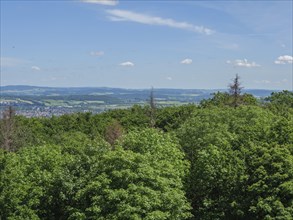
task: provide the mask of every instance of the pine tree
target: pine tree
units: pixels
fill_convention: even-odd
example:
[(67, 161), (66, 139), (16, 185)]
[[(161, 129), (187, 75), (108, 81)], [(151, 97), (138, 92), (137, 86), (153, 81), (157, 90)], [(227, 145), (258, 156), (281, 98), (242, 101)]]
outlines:
[(240, 78), (238, 74), (236, 74), (236, 76), (233, 80), (233, 84), (232, 82), (229, 86), (229, 92), (233, 99), (232, 104), (232, 105), (234, 108), (238, 107), (241, 103), (241, 91), (243, 88), (242, 86), (241, 88)]

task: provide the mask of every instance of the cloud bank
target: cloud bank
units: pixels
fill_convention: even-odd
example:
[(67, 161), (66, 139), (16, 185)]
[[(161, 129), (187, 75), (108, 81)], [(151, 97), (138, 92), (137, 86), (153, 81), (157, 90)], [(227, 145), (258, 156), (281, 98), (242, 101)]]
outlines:
[(226, 62), (227, 64), (231, 64), (235, 67), (243, 67), (250, 68), (255, 67), (259, 67), (262, 66), (253, 61), (252, 62), (248, 62), (248, 60), (246, 59), (240, 60), (242, 59), (238, 59), (233, 61), (227, 60)]
[(276, 64), (292, 64), (293, 62), (293, 57), (288, 55), (282, 55), (284, 56), (280, 56), (277, 58), (278, 59), (273, 62)]
[(166, 26), (174, 28), (186, 30), (191, 31), (198, 33), (207, 35), (211, 35), (214, 31), (203, 26), (198, 26), (185, 22), (179, 22), (172, 19), (166, 18), (157, 17), (143, 14), (125, 10), (121, 10), (116, 9), (112, 10), (108, 10), (106, 11), (110, 16), (110, 20), (115, 21), (130, 21), (149, 25)]

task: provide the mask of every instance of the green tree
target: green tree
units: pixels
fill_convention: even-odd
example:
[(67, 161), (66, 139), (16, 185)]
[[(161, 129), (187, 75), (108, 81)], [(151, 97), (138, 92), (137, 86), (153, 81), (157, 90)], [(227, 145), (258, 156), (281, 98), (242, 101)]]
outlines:
[(214, 93), (212, 98), (207, 99), (203, 99), (200, 103), (200, 106), (206, 108), (212, 107), (213, 106), (222, 107), (226, 106), (230, 106), (232, 102), (230, 95), (226, 92), (216, 92), (218, 93)]
[(229, 86), (229, 92), (220, 92), (214, 93), (212, 98), (202, 100), (200, 103), (200, 106), (206, 108), (214, 106), (221, 107), (226, 107), (230, 106), (235, 108), (241, 105), (254, 105), (252, 106), (258, 105), (258, 100), (252, 95), (247, 93), (241, 94), (243, 88), (240, 82), (240, 78), (237, 73), (236, 76), (233, 80), (233, 81)]
[(292, 212), (292, 168), (292, 122), (281, 116), (275, 115), (271, 112), (259, 107), (243, 106), (236, 108), (212, 108), (200, 110), (177, 131), (182, 146), (191, 164), (190, 175), (187, 182), (187, 194), (192, 203), (194, 218), (199, 219), (288, 219)]
[(198, 107), (197, 106), (193, 104), (188, 104), (190, 105), (175, 106), (171, 106), (157, 109), (156, 126), (156, 128), (162, 129), (164, 131), (168, 132), (173, 131), (177, 129), (187, 120), (191, 117), (191, 115), (196, 113)]
[(274, 92), (264, 100), (267, 101), (266, 106), (272, 111), (277, 114), (282, 115), (288, 118), (293, 117), (293, 92), (287, 91), (289, 90), (285, 90), (281, 92)]
[(289, 150), (288, 146), (284, 145), (272, 144), (268, 143), (258, 144), (251, 143), (244, 148), (243, 149), (243, 155), (245, 155), (246, 171), (248, 178), (243, 184), (243, 191), (241, 196), (242, 200), (242, 204), (241, 204), (245, 211), (244, 219), (291, 219), (293, 215), (293, 157)]
[(10, 153), (5, 159), (0, 151), (0, 216), (6, 219), (187, 219), (190, 215), (190, 208), (183, 189), (183, 179), (188, 169), (188, 162), (184, 160), (184, 156), (175, 140), (169, 136), (153, 130), (141, 130), (136, 132), (131, 132), (113, 149), (99, 137), (93, 140), (89, 138), (83, 132), (65, 132), (60, 137), (60, 146), (48, 145), (22, 148), (17, 153)]
[(230, 130), (226, 117), (231, 114), (230, 109), (227, 110), (214, 108), (215, 109), (206, 109), (199, 111), (191, 118), (179, 129), (178, 134), (182, 146), (191, 164), (190, 174), (187, 181), (187, 196), (191, 201), (193, 209), (193, 214), (195, 219), (223, 219), (227, 218), (231, 215), (238, 219), (242, 214), (242, 210), (235, 198), (239, 189), (239, 186), (245, 177), (244, 174), (244, 164), (234, 153), (232, 144), (236, 137)]
[(77, 194), (83, 205), (82, 209), (74, 215), (77, 216), (84, 212), (83, 218), (93, 218), (98, 216), (102, 219), (187, 219), (190, 215), (189, 210), (190, 208), (184, 194), (182, 181), (187, 171), (188, 163), (183, 160), (183, 155), (175, 141), (168, 136), (162, 135), (153, 130), (143, 130), (138, 132), (131, 132), (124, 137), (121, 143), (116, 146), (115, 150), (107, 152), (103, 157), (99, 168), (93, 171), (92, 177), (88, 182), (87, 186)]
[(76, 194), (86, 183), (89, 170), (93, 168), (93, 166), (105, 151), (109, 150), (108, 145), (100, 139), (97, 141), (92, 141), (81, 133), (68, 134), (62, 136), (63, 146), (49, 145), (22, 148), (16, 153), (11, 153), (6, 157), (4, 170), (2, 169), (0, 177), (1, 186), (0, 199), (0, 216), (6, 219), (68, 219), (71, 214), (77, 207), (78, 200), (74, 199)]

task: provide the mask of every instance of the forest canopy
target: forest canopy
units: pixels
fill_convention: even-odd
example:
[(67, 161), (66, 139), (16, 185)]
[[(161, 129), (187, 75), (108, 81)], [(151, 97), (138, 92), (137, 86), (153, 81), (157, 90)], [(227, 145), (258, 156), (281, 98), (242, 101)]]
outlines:
[(217, 93), (210, 99), (202, 101), (198, 106), (194, 104), (161, 108), (154, 106), (134, 106), (128, 109), (111, 110), (100, 114), (79, 113), (48, 118), (27, 118), (15, 115), (12, 109), (8, 109), (0, 122), (0, 219), (157, 219), (291, 219), (293, 215), (293, 93), (288, 91), (274, 93), (261, 102), (248, 94)]

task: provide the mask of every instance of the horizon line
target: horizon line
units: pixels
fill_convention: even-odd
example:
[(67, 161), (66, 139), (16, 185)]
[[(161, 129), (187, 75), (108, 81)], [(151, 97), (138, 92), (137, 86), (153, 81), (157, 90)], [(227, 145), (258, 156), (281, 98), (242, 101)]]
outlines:
[[(158, 90), (162, 89), (177, 90), (228, 90), (229, 88), (206, 88), (179, 88), (161, 87), (157, 87), (151, 86), (148, 88), (132, 88), (120, 87), (102, 86), (46, 86), (30, 85), (26, 85), (18, 84), (16, 85), (0, 85), (0, 88), (7, 87), (11, 86), (11, 87), (15, 86), (15, 87), (19, 86), (18, 87), (22, 86), (29, 87), (49, 88), (91, 88), (98, 88), (113, 89), (117, 89), (136, 90), (149, 90), (153, 88)], [(288, 89), (279, 89), (273, 88), (275, 89), (259, 88), (245, 88), (244, 86), (243, 90), (259, 90), (278, 91), (291, 91)]]

